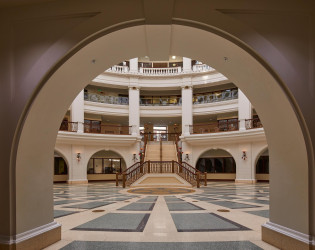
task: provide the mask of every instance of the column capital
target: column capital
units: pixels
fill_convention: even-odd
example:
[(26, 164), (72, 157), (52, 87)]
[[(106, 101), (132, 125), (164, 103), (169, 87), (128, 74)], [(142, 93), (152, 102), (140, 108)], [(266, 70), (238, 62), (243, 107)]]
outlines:
[(189, 85), (183, 85), (182, 84), (181, 89), (193, 89), (193, 86)]
[(140, 87), (138, 86), (129, 86), (129, 88), (128, 86), (129, 90), (140, 90)]

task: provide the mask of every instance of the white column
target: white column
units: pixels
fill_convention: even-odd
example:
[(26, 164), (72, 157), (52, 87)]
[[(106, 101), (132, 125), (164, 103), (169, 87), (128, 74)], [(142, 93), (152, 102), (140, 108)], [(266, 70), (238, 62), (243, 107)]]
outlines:
[[(71, 184), (75, 184), (88, 183), (87, 176), (87, 163), (88, 159), (86, 159), (85, 154), (84, 146), (80, 145), (72, 145), (71, 148), (71, 157), (70, 161), (71, 161), (68, 171), (69, 171), (69, 176), (68, 183)], [(80, 156), (78, 159), (78, 154), (80, 154)]]
[(78, 133), (83, 133), (84, 114), (84, 90), (82, 90), (74, 100), (71, 105), (70, 111), (71, 121), (72, 122), (78, 122)]
[(189, 58), (183, 57), (183, 72), (191, 72), (192, 70), (191, 61), (193, 61)]
[(132, 58), (134, 59), (130, 59), (129, 64), (129, 72), (132, 73), (138, 73), (138, 58)]
[(133, 83), (129, 85), (131, 85), (129, 88), (129, 126), (132, 126), (132, 135), (139, 135), (140, 117), (140, 103), (139, 105), (140, 97), (140, 92), (138, 87), (137, 86), (132, 86), (132, 85), (136, 85), (134, 84), (137, 83), (138, 79), (130, 79), (130, 83)]
[(238, 91), (238, 115), (240, 122), (239, 126), (240, 126), (239, 130), (246, 130), (245, 123), (245, 119), (251, 119), (252, 117), (252, 106), (250, 102), (245, 95), (239, 88)]
[(184, 80), (183, 78), (182, 93), (182, 135), (190, 135), (189, 126), (189, 125), (193, 125), (193, 109), (192, 102), (193, 92), (191, 84), (191, 78), (185, 78)]

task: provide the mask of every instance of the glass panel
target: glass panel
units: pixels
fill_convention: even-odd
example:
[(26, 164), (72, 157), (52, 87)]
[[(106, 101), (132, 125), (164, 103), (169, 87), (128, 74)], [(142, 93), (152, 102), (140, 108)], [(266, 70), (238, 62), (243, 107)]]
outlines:
[(103, 173), (102, 164), (102, 159), (96, 159), (98, 158), (94, 159), (94, 173), (97, 174)]

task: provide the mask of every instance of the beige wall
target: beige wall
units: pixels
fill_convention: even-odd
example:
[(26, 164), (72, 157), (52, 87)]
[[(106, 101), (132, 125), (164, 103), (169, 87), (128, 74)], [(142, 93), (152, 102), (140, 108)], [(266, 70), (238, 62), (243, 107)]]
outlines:
[[(0, 47), (1, 88), (1, 113), (8, 120), (0, 125), (1, 148), (0, 155), (4, 167), (0, 171), (0, 195), (3, 205), (0, 209), (0, 235), (12, 236), (53, 222), (52, 158), (57, 132), (65, 112), (74, 98), (84, 86), (105, 69), (118, 62), (141, 55), (147, 55), (152, 59), (160, 60), (172, 54), (196, 58), (212, 66), (224, 74), (243, 90), (255, 107), (265, 127), (270, 153), (271, 174), (270, 221), (308, 235), (314, 235), (315, 227), (314, 155), (315, 141), (315, 118), (313, 109), (315, 105), (314, 90), (314, 19), (312, 2), (290, 1), (261, 2), (258, 7), (256, 2), (246, 1), (241, 6), (234, 1), (188, 1), (180, 0), (173, 2), (163, 1), (93, 1), (89, 2), (69, 0), (66, 9), (63, 3), (55, 1), (23, 6), (16, 5), (9, 9), (1, 10), (1, 33), (4, 38)], [(150, 35), (158, 32), (163, 35), (154, 40)], [(139, 25), (160, 24), (164, 25), (145, 28)], [(106, 36), (87, 45), (91, 41), (101, 35)], [(97, 63), (90, 63), (94, 57)]]

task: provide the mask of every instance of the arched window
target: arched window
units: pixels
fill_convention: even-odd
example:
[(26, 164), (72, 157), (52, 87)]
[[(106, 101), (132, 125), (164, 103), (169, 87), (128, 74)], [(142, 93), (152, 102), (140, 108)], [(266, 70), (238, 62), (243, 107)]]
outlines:
[(231, 154), (230, 155), (227, 151), (220, 149), (211, 149), (202, 154), (198, 160), (196, 166), (196, 168), (202, 172), (213, 173), (236, 173), (236, 164), (234, 159)]
[(117, 153), (112, 151), (107, 151), (103, 150), (93, 154), (88, 163), (87, 170), (87, 174), (114, 174), (118, 172), (122, 172), (126, 167), (126, 164), (123, 158)]
[(269, 174), (269, 152), (267, 148), (260, 156), (257, 161), (256, 166), (256, 174)]
[(68, 167), (66, 162), (62, 156), (55, 151), (54, 154), (54, 175), (67, 175), (68, 173)]

